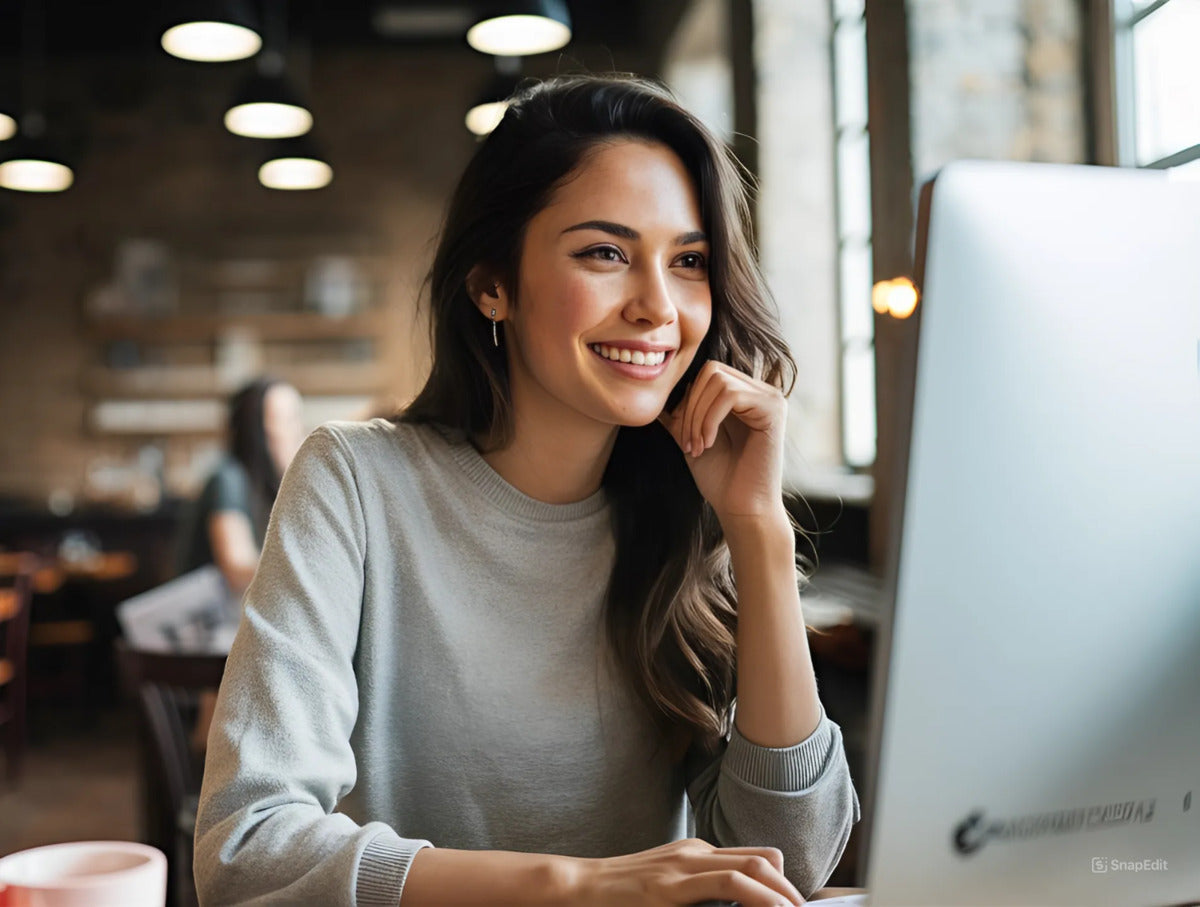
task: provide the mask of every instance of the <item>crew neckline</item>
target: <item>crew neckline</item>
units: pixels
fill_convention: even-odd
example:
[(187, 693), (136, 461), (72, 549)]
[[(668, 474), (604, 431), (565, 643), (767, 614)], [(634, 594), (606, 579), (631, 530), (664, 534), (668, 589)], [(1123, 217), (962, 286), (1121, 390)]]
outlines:
[(452, 459), (471, 482), (492, 502), (508, 514), (535, 521), (559, 523), (593, 516), (608, 507), (608, 496), (603, 486), (591, 495), (579, 501), (565, 504), (553, 504), (533, 498), (512, 485), (490, 466), (462, 431), (431, 422), (432, 434), (446, 447)]

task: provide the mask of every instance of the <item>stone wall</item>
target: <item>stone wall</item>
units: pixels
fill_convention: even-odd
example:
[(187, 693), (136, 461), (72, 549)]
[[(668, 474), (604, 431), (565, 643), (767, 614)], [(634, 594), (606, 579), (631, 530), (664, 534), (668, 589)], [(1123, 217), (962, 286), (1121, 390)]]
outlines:
[(790, 398), (786, 482), (793, 487), (811, 487), (815, 474), (841, 468), (839, 397), (839, 342), (836, 288), (836, 235), (833, 114), (830, 51), (831, 16), (828, 0), (755, 0), (755, 55), (758, 83), (758, 129), (759, 159), (758, 238), (764, 271), (779, 307), (784, 332), (799, 367), (796, 385)]
[(908, 0), (914, 172), (919, 183), (952, 158), (973, 158), (1081, 163), (1087, 154), (1080, 4), (1071, 0)]

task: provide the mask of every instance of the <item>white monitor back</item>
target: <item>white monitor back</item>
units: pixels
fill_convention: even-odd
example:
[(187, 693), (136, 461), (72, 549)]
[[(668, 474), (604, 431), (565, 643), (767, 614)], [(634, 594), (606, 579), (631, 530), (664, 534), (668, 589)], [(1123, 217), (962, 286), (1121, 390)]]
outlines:
[(874, 905), (1162, 905), (1200, 899), (1200, 184), (1173, 182), (1160, 173), (1075, 166), (962, 162), (943, 169), (928, 190), (919, 231), (925, 251), (920, 336), (903, 524), (894, 570), (895, 608), (884, 638), (875, 689), (887, 689), (875, 722), (878, 759), (869, 836), (867, 881)]

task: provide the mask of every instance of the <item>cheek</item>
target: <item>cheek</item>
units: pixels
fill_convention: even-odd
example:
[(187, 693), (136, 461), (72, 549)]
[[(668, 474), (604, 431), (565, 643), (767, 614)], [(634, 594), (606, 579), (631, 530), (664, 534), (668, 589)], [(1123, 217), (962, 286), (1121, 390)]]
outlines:
[(572, 344), (578, 345), (578, 335), (592, 331), (608, 314), (607, 300), (614, 296), (611, 290), (606, 291), (595, 278), (585, 274), (567, 272), (527, 287), (528, 295), (523, 297), (528, 303), (530, 317), (527, 321), (526, 332), (531, 348), (541, 348), (542, 352), (553, 355), (553, 348), (561, 351)]
[(698, 346), (707, 334), (712, 324), (712, 309), (711, 294), (705, 286), (703, 290), (698, 290), (694, 299), (683, 317), (686, 319), (686, 329), (690, 335), (689, 339)]

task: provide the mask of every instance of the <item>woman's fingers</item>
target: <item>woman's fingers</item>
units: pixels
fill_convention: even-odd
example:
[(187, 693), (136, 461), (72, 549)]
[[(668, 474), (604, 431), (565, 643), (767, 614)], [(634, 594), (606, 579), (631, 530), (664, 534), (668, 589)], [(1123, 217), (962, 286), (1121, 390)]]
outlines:
[(685, 451), (693, 454), (697, 454), (695, 424), (700, 401), (706, 387), (712, 380), (715, 370), (711, 359), (700, 370), (686, 393), (683, 403), (683, 412), (680, 427), (680, 437), (681, 445)]
[[(733, 873), (751, 880), (771, 893), (770, 900), (766, 901), (772, 907), (779, 903), (804, 904), (804, 898), (784, 875), (784, 864), (782, 852), (778, 848), (768, 847), (736, 847), (720, 848), (698, 841), (696, 847), (690, 847), (683, 851), (682, 867), (694, 878), (723, 873)], [(743, 898), (709, 892), (705, 897), (739, 901)], [(761, 898), (763, 893), (754, 889)]]
[(776, 849), (772, 849), (770, 854), (765, 853), (763, 848), (721, 848), (697, 861), (704, 866), (696, 871), (737, 871), (785, 896), (790, 903), (803, 903), (804, 899), (801, 894), (784, 875), (782, 854)]
[[(696, 395), (687, 437), (691, 438), (693, 455), (700, 455), (708, 446), (707, 426), (715, 417), (717, 427), (727, 413), (714, 413), (713, 408), (715, 403), (728, 393), (729, 383), (725, 377), (714, 370), (710, 378)], [(712, 437), (715, 441), (715, 429)]]
[(778, 849), (769, 847), (742, 847), (720, 848), (698, 838), (690, 838), (633, 854), (607, 858), (575, 860), (573, 864), (577, 867), (573, 903), (595, 907), (677, 907), (716, 900), (737, 902), (744, 907), (772, 907), (805, 903), (800, 894), (783, 874), (783, 855)]
[(775, 869), (782, 874), (784, 867), (782, 851), (774, 847), (725, 847), (717, 848), (713, 847), (712, 853), (719, 855), (737, 855), (760, 856), (768, 860)]
[(795, 900), (792, 895), (783, 893), (773, 887), (737, 870), (723, 869), (688, 876), (676, 885), (673, 899), (684, 905), (716, 899), (737, 902), (743, 907), (776, 907), (780, 905), (801, 904), (803, 900)]
[(704, 430), (704, 419), (716, 399), (726, 390), (737, 388), (750, 380), (747, 375), (711, 358), (701, 370), (688, 393), (684, 414), (683, 437), (685, 448), (693, 456), (700, 456), (716, 439), (716, 432), (709, 438)]

